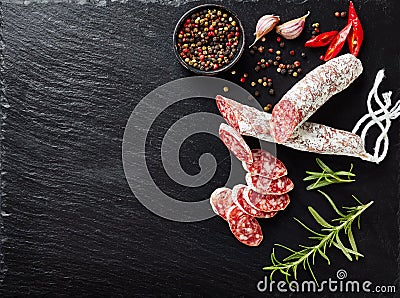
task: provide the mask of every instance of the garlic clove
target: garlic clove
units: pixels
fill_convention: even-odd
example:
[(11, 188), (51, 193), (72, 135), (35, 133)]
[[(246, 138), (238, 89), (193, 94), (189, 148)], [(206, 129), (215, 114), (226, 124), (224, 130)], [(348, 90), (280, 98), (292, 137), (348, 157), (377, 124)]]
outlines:
[(298, 37), (300, 35), (304, 28), (306, 18), (309, 16), (310, 12), (308, 11), (309, 12), (305, 15), (299, 18), (297, 18), (282, 24), (276, 27), (276, 32), (283, 37), (287, 39), (294, 39)]
[(265, 15), (259, 19), (256, 26), (256, 31), (254, 34), (256, 37), (254, 41), (249, 47), (252, 47), (258, 40), (264, 36), (269, 32), (278, 24), (280, 20), (280, 16), (270, 15)]

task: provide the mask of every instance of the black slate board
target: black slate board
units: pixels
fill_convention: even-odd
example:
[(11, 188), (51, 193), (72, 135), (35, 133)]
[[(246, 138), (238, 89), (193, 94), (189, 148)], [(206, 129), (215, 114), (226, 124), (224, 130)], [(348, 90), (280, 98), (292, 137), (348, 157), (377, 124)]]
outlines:
[[(124, 128), (131, 112), (142, 97), (158, 86), (189, 74), (175, 61), (171, 44), (171, 36), (175, 23), (186, 10), (201, 2), (182, 3), (133, 0), (124, 4), (107, 2), (105, 7), (62, 3), (20, 5), (13, 3), (2, 3), (2, 61), (4, 65), (1, 78), (5, 88), (2, 111), (7, 117), (3, 119), (2, 142), (2, 181), (1, 204), (3, 226), (1, 230), (1, 252), (4, 256), (0, 293), (4, 296), (30, 295), (67, 296), (266, 296), (271, 294), (257, 292), (256, 283), (267, 275), (261, 269), (267, 263), (274, 242), (294, 247), (306, 239), (307, 233), (292, 220), (296, 216), (313, 225), (305, 207), (312, 205), (329, 219), (333, 214), (327, 203), (316, 192), (306, 192), (302, 180), (305, 171), (313, 167), (316, 155), (279, 147), (278, 155), (286, 164), (296, 186), (291, 196), (293, 200), (289, 208), (271, 220), (262, 222), (265, 240), (259, 248), (246, 248), (233, 238), (222, 220), (215, 218), (196, 223), (183, 223), (168, 221), (152, 214), (134, 198), (125, 179), (121, 159), (121, 147)], [(376, 203), (363, 215), (361, 231), (354, 232), (361, 251), (366, 257), (351, 264), (336, 249), (329, 252), (333, 262), (330, 267), (320, 260), (315, 270), (320, 281), (335, 277), (337, 270), (346, 269), (349, 280), (370, 280), (377, 285), (399, 285), (399, 221), (399, 121), (394, 121), (389, 134), (391, 144), (387, 158), (379, 165), (343, 157), (323, 157), (324, 161), (341, 170), (353, 162), (357, 176), (357, 183), (332, 187), (325, 189), (341, 205), (352, 205), (351, 193), (365, 202), (373, 199)], [(365, 69), (359, 80), (320, 110), (312, 120), (349, 130), (366, 111), (365, 100), (377, 71), (385, 66), (387, 76), (381, 90), (397, 90), (400, 77), (399, 43), (396, 37), (400, 23), (397, 13), (400, 7), (397, 0), (355, 2), (363, 23), (366, 37), (360, 57)], [(319, 21), (324, 29), (339, 28), (341, 23), (331, 16), (335, 10), (346, 10), (348, 1), (288, 1), (242, 2), (224, 1), (224, 5), (237, 12), (245, 27), (248, 40), (261, 13), (276, 12), (286, 19), (301, 15), (309, 9), (312, 13), (308, 22)], [(215, 138), (199, 135), (182, 147), (181, 156), (189, 174), (196, 174), (198, 156), (214, 145), (213, 154), (222, 160), (228, 153)], [(169, 111), (177, 117), (197, 111), (218, 112), (211, 101), (190, 101)], [(222, 162), (218, 173), (208, 185), (187, 195), (195, 200), (225, 183), (228, 164)], [(161, 117), (151, 134), (156, 143), (163, 135), (162, 127), (169, 127), (172, 123), (170, 117)], [(273, 74), (278, 98), (295, 82)], [(153, 175), (159, 178), (165, 192), (177, 195), (177, 186), (157, 171)], [(310, 51), (302, 69), (308, 71), (320, 63), (318, 51)], [(238, 71), (246, 69), (249, 56), (245, 55), (238, 66)], [(155, 157), (160, 148), (150, 146), (148, 154)], [(310, 280), (308, 273), (301, 272), (300, 280)], [(331, 297), (336, 295), (326, 291), (317, 296)], [(264, 104), (273, 100), (264, 96), (260, 101)], [(226, 74), (226, 78), (237, 82), (237, 78)], [(271, 295), (280, 296), (276, 290)]]

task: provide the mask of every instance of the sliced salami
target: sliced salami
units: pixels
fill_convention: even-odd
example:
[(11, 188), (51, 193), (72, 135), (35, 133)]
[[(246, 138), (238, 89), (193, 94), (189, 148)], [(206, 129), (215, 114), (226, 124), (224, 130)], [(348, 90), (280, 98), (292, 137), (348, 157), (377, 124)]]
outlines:
[(255, 149), (251, 150), (253, 157), (253, 162), (250, 164), (243, 162), (242, 165), (245, 170), (253, 175), (259, 175), (267, 178), (274, 179), (279, 178), (287, 174), (287, 170), (283, 163), (273, 155), (269, 152), (261, 149)]
[(245, 179), (248, 186), (255, 191), (261, 194), (272, 195), (281, 195), (286, 193), (292, 190), (294, 186), (293, 182), (286, 176), (276, 179), (272, 180), (258, 175), (252, 175), (249, 173), (247, 173)]
[(351, 54), (345, 54), (329, 61), (324, 64), (319, 66), (310, 72), (290, 89), (274, 107), (270, 123), (272, 134), (276, 142), (282, 144), (288, 141), (298, 126), (302, 124), (331, 97), (347, 88), (363, 71), (361, 61)]
[(226, 121), (228, 123), (238, 131), (245, 136), (247, 132), (266, 130), (265, 131), (266, 134), (271, 135), (269, 123), (266, 127), (264, 115), (259, 113), (260, 111), (252, 107), (245, 105), (239, 103), (231, 99), (226, 98), (222, 96), (218, 95), (216, 98), (217, 105), (222, 115)]
[(289, 195), (285, 194), (281, 195), (264, 195), (259, 193), (255, 191), (249, 187), (246, 187), (243, 191), (243, 197), (246, 202), (252, 207), (259, 210), (266, 212), (280, 211), (285, 209), (289, 205), (290, 201)]
[(239, 184), (234, 187), (232, 193), (232, 199), (235, 205), (241, 210), (247, 214), (257, 218), (270, 218), (276, 215), (277, 212), (265, 212), (255, 208), (247, 203), (245, 199), (244, 198), (244, 190), (248, 187), (245, 185)]
[(232, 102), (234, 101), (228, 103), (224, 97), (217, 94), (216, 99), (216, 103), (219, 110), (221, 114), (227, 123), (232, 127), (237, 130), (239, 130), (237, 119), (238, 115), (236, 114), (237, 110), (237, 106), (235, 107)]
[(249, 246), (258, 246), (262, 242), (263, 238), (262, 230), (257, 220), (253, 217), (245, 213), (236, 206), (235, 206), (230, 209), (229, 216), (228, 220), (230, 229), (234, 236), (242, 243)]
[(234, 204), (231, 197), (232, 191), (228, 188), (224, 187), (216, 189), (211, 195), (210, 200), (210, 202), (211, 206), (214, 212), (225, 220), (227, 220), (227, 212)]
[(252, 163), (253, 159), (251, 151), (249, 147), (241, 135), (232, 127), (225, 124), (221, 124), (219, 130), (219, 134), (220, 138), (229, 150), (240, 160), (247, 163)]
[[(352, 156), (360, 158), (364, 160), (370, 160), (370, 155), (365, 151), (364, 144), (361, 137), (353, 133), (310, 122), (305, 122), (296, 129), (291, 136), (283, 145), (298, 150), (322, 154), (339, 155)], [(239, 117), (237, 118), (239, 129), (239, 133), (245, 135), (253, 137), (270, 142), (275, 142), (271, 134), (269, 126), (271, 115), (251, 107), (236, 103), (236, 105), (231, 105), (231, 109), (236, 109), (233, 114), (238, 114), (243, 110), (252, 109), (254, 116), (250, 119), (245, 121), (252, 122), (263, 123), (258, 125), (249, 126), (242, 124), (243, 120)], [(242, 130), (241, 127), (247, 127), (247, 130)], [(229, 105), (231, 100), (226, 99)]]

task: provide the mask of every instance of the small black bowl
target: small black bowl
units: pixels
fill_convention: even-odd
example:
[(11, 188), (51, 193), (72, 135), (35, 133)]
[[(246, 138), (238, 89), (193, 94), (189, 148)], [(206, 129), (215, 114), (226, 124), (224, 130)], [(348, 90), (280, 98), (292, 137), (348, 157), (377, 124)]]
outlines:
[[(244, 49), (245, 41), (244, 30), (242, 24), (236, 14), (227, 8), (217, 4), (205, 4), (193, 8), (188, 11), (181, 17), (176, 26), (174, 31), (173, 38), (173, 45), (175, 54), (180, 63), (187, 69), (192, 72), (201, 75), (215, 75), (226, 71), (232, 67), (240, 58), (243, 53)], [(208, 70), (210, 71), (201, 70), (190, 65), (186, 62), (183, 59), (179, 54), (178, 50), (177, 41), (178, 36), (180, 30), (187, 18), (189, 18), (192, 14), (205, 9), (217, 9), (222, 11), (226, 13), (236, 21), (236, 27), (239, 27), (240, 32), (240, 36), (238, 41), (237, 50), (232, 59), (229, 63), (215, 70)]]

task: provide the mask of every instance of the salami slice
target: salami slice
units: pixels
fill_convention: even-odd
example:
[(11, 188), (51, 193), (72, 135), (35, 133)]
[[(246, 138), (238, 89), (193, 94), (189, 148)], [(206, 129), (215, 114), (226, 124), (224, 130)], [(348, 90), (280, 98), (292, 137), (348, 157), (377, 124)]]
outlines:
[(258, 193), (249, 187), (246, 187), (243, 191), (243, 199), (252, 207), (259, 210), (266, 212), (280, 211), (285, 209), (289, 205), (290, 201), (289, 195), (285, 194), (281, 195), (265, 195)]
[(276, 179), (272, 180), (258, 175), (252, 175), (249, 173), (247, 173), (245, 178), (248, 186), (255, 191), (261, 194), (272, 195), (281, 195), (286, 193), (292, 190), (294, 186), (293, 182), (286, 176)]
[(301, 80), (290, 89), (274, 107), (270, 123), (272, 134), (276, 142), (282, 144), (288, 141), (297, 127), (302, 124), (331, 97), (347, 88), (363, 71), (361, 61), (351, 54), (345, 54), (329, 61), (324, 64), (319, 66), (310, 72)]
[(242, 136), (232, 127), (225, 124), (221, 124), (219, 130), (219, 134), (220, 138), (226, 146), (238, 159), (247, 163), (252, 163), (253, 159), (251, 151), (249, 147), (246, 143)]
[(228, 220), (230, 229), (234, 236), (242, 243), (249, 246), (258, 246), (262, 242), (263, 238), (262, 230), (257, 220), (253, 217), (245, 213), (236, 206), (235, 206), (230, 209), (229, 216)]
[(227, 213), (228, 209), (234, 205), (234, 204), (231, 197), (232, 191), (228, 188), (224, 187), (216, 189), (211, 195), (210, 200), (210, 202), (211, 206), (214, 212), (225, 220), (227, 220)]
[(237, 119), (238, 115), (236, 114), (238, 105), (235, 107), (233, 103), (235, 102), (233, 101), (232, 101), (228, 103), (224, 97), (217, 94), (216, 99), (216, 103), (219, 110), (221, 114), (227, 123), (232, 127), (237, 130), (239, 130)]
[(253, 163), (249, 164), (244, 162), (242, 164), (244, 169), (253, 175), (259, 175), (267, 178), (274, 179), (287, 175), (287, 170), (283, 163), (273, 155), (269, 152), (261, 149), (254, 149), (251, 150), (253, 157)]
[(234, 187), (232, 191), (232, 199), (234, 203), (239, 209), (247, 214), (257, 218), (270, 218), (276, 215), (277, 212), (265, 212), (255, 208), (247, 203), (245, 199), (244, 198), (244, 190), (248, 187), (245, 185), (239, 184)]
[(265, 122), (264, 113), (263, 111), (260, 115), (260, 111), (252, 107), (242, 104), (231, 99), (226, 98), (222, 96), (218, 95), (216, 98), (217, 105), (222, 115), (226, 121), (228, 123), (238, 131), (244, 135), (253, 131), (265, 131), (266, 134), (271, 135), (269, 123), (266, 127)]
[[(283, 145), (298, 150), (322, 154), (339, 155), (352, 156), (360, 158), (364, 160), (370, 160), (370, 155), (365, 151), (364, 144), (361, 137), (353, 133), (310, 122), (305, 122), (296, 129), (293, 134)], [(246, 121), (246, 124), (242, 124), (243, 120), (239, 117), (237, 118), (239, 129), (238, 133), (270, 142), (274, 142), (274, 138), (272, 137), (269, 125), (271, 115), (251, 107), (236, 103), (236, 105), (230, 105), (234, 111), (233, 114), (240, 114), (240, 111), (251, 109), (254, 116)], [(259, 124), (249, 127), (247, 122), (254, 122)], [(230, 104), (231, 100), (225, 99), (229, 101), (225, 104)], [(241, 129), (241, 127), (247, 127), (247, 129)]]

